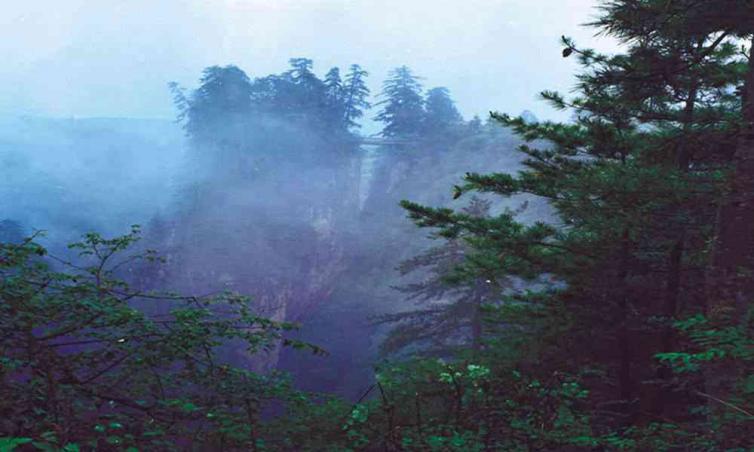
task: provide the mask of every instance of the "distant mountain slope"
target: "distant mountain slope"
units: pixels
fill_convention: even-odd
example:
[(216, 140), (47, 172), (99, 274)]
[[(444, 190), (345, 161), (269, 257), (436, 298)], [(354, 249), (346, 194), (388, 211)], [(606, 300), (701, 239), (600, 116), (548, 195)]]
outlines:
[(153, 214), (166, 206), (171, 197), (170, 182), (180, 164), (184, 145), (183, 131), (173, 121), (156, 119), (106, 118), (64, 119), (36, 117), (15, 118), (3, 116), (0, 120), (0, 218), (12, 218), (29, 228), (46, 229), (63, 240), (93, 228), (104, 232), (123, 232), (131, 223), (146, 223)]

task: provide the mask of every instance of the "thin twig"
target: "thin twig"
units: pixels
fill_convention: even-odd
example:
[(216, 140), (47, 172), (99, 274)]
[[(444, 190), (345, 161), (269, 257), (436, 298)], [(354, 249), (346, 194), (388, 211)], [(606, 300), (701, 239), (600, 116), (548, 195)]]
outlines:
[(751, 413), (735, 405), (708, 394), (699, 391), (695, 391), (695, 394), (699, 395), (722, 404), (749, 417), (754, 419), (754, 414)]

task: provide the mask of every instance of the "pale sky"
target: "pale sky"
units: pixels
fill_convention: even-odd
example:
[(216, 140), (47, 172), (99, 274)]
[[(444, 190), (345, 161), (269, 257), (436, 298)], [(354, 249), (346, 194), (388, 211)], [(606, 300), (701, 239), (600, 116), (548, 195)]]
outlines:
[(424, 78), (425, 87), (447, 86), (465, 117), (497, 110), (517, 114), (527, 108), (542, 118), (559, 117), (537, 99), (537, 93), (545, 88), (568, 92), (574, 83), (575, 59), (562, 59), (559, 37), (564, 34), (575, 38), (577, 43), (609, 51), (615, 48), (612, 42), (593, 36), (595, 31), (579, 26), (595, 17), (594, 0), (11, 0), (3, 2), (0, 20), (0, 115), (170, 117), (175, 114), (166, 84), (173, 80), (192, 88), (205, 66), (235, 64), (254, 77), (284, 71), (289, 57), (311, 57), (320, 76), (332, 66), (346, 67), (357, 62), (370, 72), (370, 86), (376, 93), (390, 68), (405, 64)]

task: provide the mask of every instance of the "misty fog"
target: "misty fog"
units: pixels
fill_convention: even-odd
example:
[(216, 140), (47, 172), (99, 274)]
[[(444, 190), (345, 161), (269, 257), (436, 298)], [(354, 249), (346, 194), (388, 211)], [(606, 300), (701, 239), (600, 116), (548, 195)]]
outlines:
[[(523, 57), (521, 38), (548, 48), (557, 44), (552, 36), (524, 23), (533, 11), (555, 14), (521, 2), (491, 2), (453, 28), (431, 26), (432, 22), (452, 18), (461, 4), (425, 5), (396, 5), (387, 16), (365, 2), (262, 3), (238, 2), (184, 4), (168, 13), (159, 3), (128, 3), (115, 8), (83, 2), (48, 9), (43, 2), (11, 6), (2, 34), (28, 38), (4, 50), (16, 70), (6, 71), (0, 97), (4, 114), (0, 120), (0, 201), (2, 218), (20, 226), (25, 233), (44, 229), (46, 244), (56, 250), (89, 230), (118, 235), (134, 223), (144, 226), (146, 243), (167, 256), (168, 264), (156, 274), (140, 275), (141, 284), (204, 292), (228, 289), (251, 295), (260, 311), (276, 319), (301, 323), (301, 337), (324, 347), (332, 354), (326, 359), (276, 351), (264, 357), (234, 357), (258, 368), (292, 370), (308, 389), (336, 391), (352, 397), (367, 383), (385, 328), (375, 325), (374, 316), (410, 309), (413, 303), (393, 287), (411, 281), (397, 271), (399, 264), (428, 248), (433, 241), (413, 226), (397, 203), (403, 199), (434, 205), (462, 206), (452, 202), (450, 189), (466, 172), (517, 171), (519, 158), (513, 152), (519, 142), (508, 131), (472, 116), (494, 109), (543, 109), (520, 94), (532, 92), (520, 83), (568, 85), (568, 76), (541, 70), (541, 62)], [(375, 116), (386, 96), (380, 84), (401, 63), (416, 71), (416, 93), (423, 97), (431, 88), (445, 83), (448, 112), (437, 130), (411, 130), (390, 135)], [(355, 62), (363, 69), (363, 104), (347, 106), (359, 112), (342, 124), (329, 123), (315, 90), (326, 90), (328, 65), (339, 67), (343, 78)], [(570, 32), (590, 2), (559, 2), (558, 7), (570, 11), (559, 23)], [(530, 221), (546, 217), (546, 209), (535, 200), (520, 211)], [(301, 67), (282, 68), (290, 57), (312, 58), (313, 65)], [(30, 35), (29, 24), (54, 25), (49, 34)], [(422, 14), (425, 23), (407, 22), (400, 14)], [(239, 105), (246, 89), (258, 105)], [(357, 42), (351, 39), (360, 22), (368, 25)], [(339, 30), (317, 24), (335, 19), (345, 27)], [(217, 63), (212, 81), (200, 69)], [(325, 33), (305, 46), (298, 38)], [(524, 201), (512, 199), (507, 207), (516, 208)], [(283, 69), (268, 75), (261, 68)], [(449, 58), (453, 65), (437, 64)]]
[(27, 0), (5, 2), (0, 9), (0, 366), (0, 451), (580, 451), (754, 451), (754, 0)]
[(0, 267), (0, 368), (0, 450), (152, 450), (457, 450), (750, 450), (754, 415), (754, 311), (747, 295), (754, 290), (754, 191), (753, 0), (546, 0), (180, 0), (31, 0), (3, 5), (0, 35)]

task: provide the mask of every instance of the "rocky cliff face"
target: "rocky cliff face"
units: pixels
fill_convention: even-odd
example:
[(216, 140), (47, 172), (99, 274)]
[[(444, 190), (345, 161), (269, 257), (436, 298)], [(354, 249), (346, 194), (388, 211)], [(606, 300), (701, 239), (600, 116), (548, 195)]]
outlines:
[[(342, 269), (330, 282), (332, 289), (330, 296), (317, 305), (304, 320), (301, 338), (320, 344), (332, 353), (327, 359), (306, 357), (294, 352), (283, 351), (280, 367), (302, 376), (298, 382), (307, 389), (334, 391), (346, 397), (357, 397), (369, 383), (372, 372), (371, 366), (377, 359), (377, 346), (385, 333), (370, 324), (369, 316), (410, 309), (411, 305), (393, 287), (404, 283), (396, 268), (402, 260), (413, 257), (432, 244), (427, 231), (417, 229), (408, 219), (398, 204), (400, 200), (407, 199), (435, 206), (462, 207), (467, 200), (452, 201), (452, 186), (459, 183), (466, 172), (516, 172), (520, 167), (520, 156), (515, 150), (520, 143), (508, 130), (490, 125), (450, 145), (425, 143), (397, 148), (364, 149), (363, 160), (367, 170), (362, 172), (362, 187), (360, 209), (352, 214), (356, 234), (343, 246)], [(549, 217), (549, 210), (543, 202), (532, 198), (518, 197), (500, 202), (496, 198), (493, 213), (506, 208), (516, 209), (526, 204), (519, 217), (524, 221), (535, 221)]]
[[(143, 276), (146, 285), (199, 294), (230, 290), (250, 295), (260, 313), (275, 319), (302, 323), (300, 337), (322, 346), (332, 353), (326, 358), (305, 356), (300, 353), (276, 350), (264, 356), (251, 358), (242, 350), (229, 350), (229, 358), (258, 370), (280, 368), (307, 377), (300, 380), (307, 389), (336, 390), (347, 396), (355, 395), (368, 381), (381, 332), (370, 325), (368, 316), (407, 308), (403, 296), (390, 288), (402, 282), (394, 267), (428, 247), (427, 231), (415, 229), (397, 203), (404, 198), (430, 205), (459, 206), (465, 201), (452, 202), (451, 189), (467, 171), (517, 171), (519, 162), (514, 149), (518, 143), (508, 132), (497, 127), (481, 127), (453, 143), (417, 143), (398, 147), (371, 145), (362, 148), (279, 122), (264, 123), (248, 140), (247, 150), (188, 148), (179, 127), (171, 121), (108, 120), (31, 120), (0, 124), (5, 142), (0, 142), (0, 156), (6, 164), (0, 182), (0, 198), (8, 200), (27, 185), (37, 187), (21, 202), (3, 204), (17, 206), (24, 226), (56, 230), (60, 224), (70, 224), (64, 241), (90, 229), (112, 234), (120, 233), (133, 223), (143, 223), (147, 232), (147, 244), (168, 256), (168, 265)], [(72, 178), (56, 169), (61, 159), (75, 159), (83, 174)], [(548, 212), (534, 201), (521, 215), (536, 220)], [(507, 205), (516, 208), (523, 200), (510, 200)]]
[[(257, 146), (251, 147), (241, 155), (229, 157), (215, 149), (196, 146), (192, 152), (200, 154), (202, 166), (190, 161), (187, 166), (198, 171), (187, 171), (177, 197), (175, 210), (164, 224), (155, 226), (150, 240), (156, 248), (165, 250), (171, 258), (166, 270), (159, 280), (151, 281), (151, 285), (177, 288), (190, 293), (207, 293), (229, 290), (249, 295), (258, 313), (275, 320), (303, 322), (331, 298), (336, 282), (347, 267), (346, 248), (353, 233), (358, 203), (360, 160), (358, 153), (304, 130), (292, 130), (285, 125), (271, 124), (260, 130), (254, 138)], [(248, 357), (239, 352), (233, 359), (247, 362), (256, 370), (267, 370), (277, 367), (278, 349), (263, 356)], [(224, 157), (206, 166), (206, 154), (211, 152)]]

